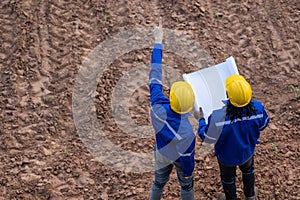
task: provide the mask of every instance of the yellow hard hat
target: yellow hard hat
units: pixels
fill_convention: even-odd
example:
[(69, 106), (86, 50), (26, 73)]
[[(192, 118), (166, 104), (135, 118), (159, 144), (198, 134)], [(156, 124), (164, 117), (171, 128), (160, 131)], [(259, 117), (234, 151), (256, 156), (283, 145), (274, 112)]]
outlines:
[(252, 96), (252, 90), (250, 85), (245, 79), (243, 76), (235, 74), (230, 76), (226, 79), (226, 90), (229, 100), (231, 104), (237, 107), (243, 107), (247, 105), (251, 100)]
[(183, 114), (187, 113), (191, 111), (193, 107), (195, 98), (192, 88), (189, 83), (181, 81), (180, 81), (173, 83), (173, 84), (170, 91), (170, 103), (171, 109), (175, 112), (179, 114)]

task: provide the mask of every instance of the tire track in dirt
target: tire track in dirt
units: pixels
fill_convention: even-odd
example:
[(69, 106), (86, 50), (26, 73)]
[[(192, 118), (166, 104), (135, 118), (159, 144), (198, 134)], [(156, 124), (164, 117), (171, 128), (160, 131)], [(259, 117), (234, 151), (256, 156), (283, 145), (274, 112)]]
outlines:
[[(290, 162), (299, 156), (299, 150), (292, 147), (297, 144), (297, 140), (293, 135), (299, 130), (299, 124), (297, 125), (294, 120), (299, 121), (300, 117), (300, 104), (299, 100), (297, 101), (290, 90), (291, 85), (299, 89), (300, 68), (299, 67), (299, 42), (297, 43), (299, 36), (289, 34), (290, 32), (294, 32), (297, 25), (293, 19), (296, 19), (295, 16), (284, 16), (288, 20), (283, 20), (283, 14), (292, 15), (293, 12), (287, 12), (287, 10), (294, 9), (296, 10), (296, 1), (292, 1), (284, 4), (276, 4), (274, 1), (268, 0), (265, 4), (267, 18), (267, 26), (266, 26), (270, 39), (269, 48), (276, 65), (270, 67), (273, 67), (273, 73), (267, 74), (267, 77), (271, 79), (273, 84), (275, 85), (273, 93), (270, 93), (269, 97), (264, 97), (268, 101), (273, 102), (274, 106), (270, 105), (267, 107), (276, 115), (272, 117), (271, 127), (271, 133), (265, 141), (264, 147), (266, 151), (261, 153), (266, 157), (274, 151), (271, 144), (276, 145), (282, 155), (286, 155), (282, 158), (276, 157), (273, 161), (274, 165), (278, 166), (274, 163), (283, 163)], [(298, 183), (300, 178), (296, 178), (296, 174), (299, 173), (299, 162), (298, 161), (292, 163), (291, 167), (283, 171), (282, 172), (281, 167), (274, 167), (271, 171), (263, 168), (261, 173), (264, 174), (270, 173), (271, 174), (279, 175), (281, 177), (267, 181), (263, 176), (260, 181), (264, 184), (270, 185), (269, 192), (277, 198), (288, 199), (297, 199), (299, 188)], [(283, 134), (277, 127), (282, 126), (280, 125), (284, 124), (283, 128), (285, 132), (284, 137), (278, 137), (278, 134)], [(285, 105), (281, 107), (275, 105), (280, 102), (284, 102)], [(269, 194), (262, 197), (266, 198), (271, 195)], [(282, 178), (282, 176), (290, 177), (287, 179)], [(286, 187), (282, 187), (284, 184)]]
[[(10, 190), (10, 183), (17, 190), (22, 188), (21, 179), (25, 177), (18, 176), (20, 164), (24, 158), (22, 155), (24, 149), (27, 149), (30, 145), (25, 144), (27, 140), (26, 138), (28, 134), (19, 134), (18, 131), (23, 125), (20, 121), (22, 111), (18, 107), (20, 100), (18, 88), (19, 75), (23, 74), (23, 72), (29, 68), (24, 65), (27, 61), (27, 57), (23, 54), (26, 51), (28, 39), (27, 34), (28, 27), (30, 26), (30, 21), (24, 21), (22, 20), (27, 13), (20, 10), (18, 3), (11, 1), (1, 1), (1, 28), (4, 28), (4, 34), (1, 35), (5, 51), (0, 51), (7, 57), (3, 59), (4, 66), (1, 65), (1, 72), (4, 67), (3, 76), (1, 76), (1, 81), (4, 86), (0, 97), (4, 97), (3, 101), (6, 105), (6, 114), (2, 115), (4, 117), (1, 124), (5, 126), (0, 129), (5, 133), (1, 137), (1, 150), (5, 152), (5, 155), (1, 159), (3, 168), (1, 176), (2, 188), (1, 195), (3, 198), (10, 199), (17, 196), (14, 190)], [(33, 74), (29, 74), (29, 76), (34, 76)], [(34, 113), (31, 117), (34, 118)]]
[(15, 97), (16, 93), (14, 86), (14, 82), (16, 78), (15, 72), (15, 68), (17, 65), (16, 61), (18, 49), (18, 42), (20, 41), (17, 36), (19, 32), (17, 25), (19, 21), (18, 18), (18, 13), (15, 12), (16, 8), (16, 4), (5, 1), (1, 1), (1, 16), (0, 21), (1, 25), (0, 30), (0, 40), (1, 44), (0, 53), (1, 60), (0, 65), (0, 69), (1, 73), (0, 76), (1, 80), (4, 80), (0, 82), (1, 90), (1, 106), (0, 108), (1, 118), (0, 118), (3, 123), (1, 123), (1, 135), (9, 130), (13, 128), (11, 123), (15, 121), (15, 110), (16, 102), (12, 99)]
[[(1, 104), (1, 138), (1, 147), (4, 151), (15, 152), (10, 155), (18, 156), (21, 152), (20, 150), (26, 148), (24, 145), (23, 137), (17, 133), (22, 124), (19, 124), (19, 113), (18, 104), (20, 100), (18, 93), (18, 86), (15, 84), (18, 80), (18, 74), (20, 74), (23, 67), (23, 63), (26, 62), (26, 57), (23, 55), (27, 40), (24, 28), (28, 27), (29, 23), (21, 21), (21, 18), (27, 14), (19, 10), (17, 3), (12, 1), (1, 1), (1, 50), (3, 61), (1, 64)], [(11, 164), (16, 165), (13, 161)]]
[[(297, 29), (297, 21), (293, 20), (292, 16), (288, 16), (287, 18), (290, 24), (283, 24), (282, 20), (279, 19), (283, 16), (282, 12), (285, 8), (286, 10), (293, 9), (297, 10), (295, 1), (294, 5), (291, 2), (289, 5), (285, 5), (278, 7), (279, 5), (274, 4), (274, 2), (269, 0), (266, 4), (270, 11), (271, 12), (266, 15), (270, 15), (267, 28), (269, 29), (271, 35), (272, 47), (276, 51), (275, 53), (278, 60), (277, 62), (280, 69), (279, 74), (282, 74), (282, 72), (286, 72), (284, 74), (291, 78), (298, 78), (292, 75), (300, 75), (299, 61), (299, 56), (300, 58), (299, 52), (300, 48), (299, 43), (295, 42), (297, 35), (289, 35), (289, 33), (299, 29), (299, 24)], [(295, 24), (295, 27), (290, 25)], [(277, 20), (273, 20), (277, 17)], [(297, 68), (298, 65), (298, 70)]]
[[(18, 24), (17, 28), (13, 28), (11, 33), (10, 43), (14, 44), (16, 48), (15, 52), (8, 52), (17, 56), (10, 56), (9, 61), (14, 61), (11, 66), (7, 65), (7, 78), (1, 76), (2, 80), (13, 80), (5, 83), (5, 92), (10, 91), (9, 97), (5, 99), (10, 105), (13, 101), (16, 105), (20, 102), (20, 108), (13, 109), (15, 113), (19, 113), (17, 122), (15, 114), (11, 112), (2, 122), (8, 119), (10, 123), (1, 123), (18, 127), (17, 124), (21, 125), (17, 131), (8, 133), (6, 137), (1, 140), (4, 145), (0, 145), (10, 150), (9, 155), (15, 158), (14, 160), (7, 158), (9, 162), (4, 166), (7, 177), (10, 178), (9, 174), (16, 177), (17, 182), (8, 179), (4, 181), (13, 185), (17, 191), (11, 190), (8, 183), (7, 186), (8, 190), (1, 192), (1, 195), (7, 198), (21, 196), (29, 199), (33, 198), (29, 193), (33, 194), (40, 193), (40, 197), (48, 198), (47, 196), (50, 191), (43, 191), (46, 185), (50, 183), (55, 185), (58, 181), (53, 183), (50, 177), (46, 182), (40, 169), (44, 168), (44, 163), (40, 160), (46, 160), (50, 163), (52, 162), (44, 157), (49, 157), (51, 149), (60, 149), (59, 143), (49, 144), (50, 140), (59, 140), (59, 138), (49, 138), (46, 133), (56, 134), (55, 129), (57, 125), (54, 114), (55, 108), (49, 109), (49, 106), (56, 106), (60, 102), (55, 102), (54, 96), (47, 95), (48, 93), (57, 94), (56, 88), (57, 80), (56, 78), (61, 71), (55, 72), (56, 66), (60, 63), (57, 58), (50, 57), (61, 50), (54, 45), (49, 43), (51, 39), (49, 32), (49, 10), (50, 4), (47, 0), (36, 4), (28, 1), (15, 4), (11, 16), (17, 15), (18, 18), (10, 17), (8, 24)], [(20, 169), (24, 171), (19, 174), (18, 166), (24, 162), (24, 166), (31, 165), (30, 170)], [(26, 148), (27, 153), (33, 153), (20, 158), (21, 150)], [(23, 183), (27, 186), (25, 192), (23, 189)], [(16, 32), (21, 37), (13, 37)], [(4, 127), (3, 130), (10, 130), (10, 127)], [(41, 145), (35, 146), (39, 141)], [(28, 12), (28, 6), (32, 9)], [(54, 154), (60, 154), (60, 150)], [(11, 29), (7, 25), (6, 29)], [(36, 182), (39, 178), (41, 182)], [(66, 121), (61, 119), (62, 123)], [(18, 71), (15, 74), (14, 70)], [(14, 121), (11, 121), (13, 116)], [(35, 140), (35, 143), (30, 142)], [(31, 149), (34, 145), (34, 150)], [(2, 9), (6, 11), (9, 9)], [(26, 161), (21, 160), (28, 159)], [(69, 77), (64, 78), (69, 79)]]
[(0, 34), (1, 40), (1, 52), (0, 57), (2, 61), (1, 63), (1, 67), (5, 67), (4, 62), (8, 62), (12, 60), (9, 60), (10, 56), (13, 56), (13, 53), (17, 51), (17, 47), (15, 44), (17, 40), (17, 31), (16, 33), (17, 28), (18, 20), (17, 21), (18, 14), (13, 11), (17, 8), (16, 7), (15, 3), (11, 3), (8, 1), (2, 1), (0, 7), (1, 5), (1, 19), (0, 17), (1, 22), (1, 26), (0, 30), (1, 36)]
[[(71, 152), (76, 154), (81, 147), (77, 147), (82, 144), (77, 140), (77, 137), (73, 123), (71, 109), (71, 98), (73, 82), (78, 65), (79, 66), (85, 47), (88, 51), (89, 45), (85, 44), (84, 38), (80, 35), (90, 35), (82, 29), (88, 27), (82, 25), (79, 16), (85, 17), (89, 12), (88, 9), (85, 13), (79, 12), (84, 9), (83, 3), (73, 2), (51, 1), (44, 1), (41, 3), (42, 11), (38, 16), (46, 16), (40, 22), (39, 32), (40, 46), (43, 54), (45, 67), (42, 66), (46, 73), (49, 80), (47, 84), (47, 88), (51, 93), (42, 97), (43, 103), (48, 107), (47, 112), (52, 118), (51, 122), (47, 122), (47, 129), (51, 135), (56, 135), (56, 137), (50, 139), (55, 141), (55, 145), (51, 147), (50, 151), (54, 151), (56, 157), (48, 156), (48, 162), (52, 163), (49, 177), (45, 181), (41, 183), (42, 186), (40, 192), (43, 192), (42, 188), (50, 184), (51, 190), (47, 191), (50, 198), (71, 198), (82, 199), (84, 198), (80, 191), (70, 193), (69, 190), (76, 191), (74, 184), (81, 185), (83, 181), (85, 185), (92, 184), (93, 180), (89, 178), (89, 175), (83, 173), (80, 167), (76, 168), (80, 160), (72, 161), (66, 155), (72, 154), (67, 152)], [(57, 176), (59, 173), (69, 178), (64, 179)], [(71, 173), (71, 175), (66, 174)]]
[(11, 192), (4, 186), (13, 179), (7, 176), (9, 169), (6, 165), (9, 159), (10, 148), (16, 147), (17, 148), (23, 146), (16, 139), (12, 134), (12, 129), (17, 128), (15, 118), (16, 114), (15, 109), (15, 103), (13, 99), (15, 97), (15, 93), (13, 85), (15, 79), (14, 70), (16, 54), (18, 49), (16, 44), (18, 40), (16, 36), (18, 35), (18, 30), (17, 26), (18, 22), (18, 15), (13, 11), (16, 9), (14, 4), (7, 1), (1, 1), (0, 6), (1, 7), (0, 12), (0, 44), (1, 42), (0, 51), (0, 80), (1, 78), (0, 87), (0, 122), (0, 148), (1, 152), (0, 157), (0, 162), (2, 163), (0, 166), (0, 179), (1, 183), (4, 187), (0, 187), (0, 192), (1, 196), (6, 196)]

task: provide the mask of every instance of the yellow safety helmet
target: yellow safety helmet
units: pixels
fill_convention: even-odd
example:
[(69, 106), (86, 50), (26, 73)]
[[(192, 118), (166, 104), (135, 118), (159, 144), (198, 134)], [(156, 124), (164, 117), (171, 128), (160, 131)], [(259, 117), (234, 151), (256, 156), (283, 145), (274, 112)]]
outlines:
[(191, 111), (193, 107), (195, 98), (192, 88), (189, 83), (181, 81), (180, 81), (173, 83), (173, 85), (171, 86), (170, 95), (170, 103), (171, 109), (175, 112), (179, 114), (183, 114), (187, 113)]
[(230, 76), (226, 79), (226, 90), (229, 100), (231, 104), (237, 107), (243, 107), (250, 103), (250, 102), (252, 98), (252, 90), (250, 85), (245, 79), (243, 76), (235, 74)]

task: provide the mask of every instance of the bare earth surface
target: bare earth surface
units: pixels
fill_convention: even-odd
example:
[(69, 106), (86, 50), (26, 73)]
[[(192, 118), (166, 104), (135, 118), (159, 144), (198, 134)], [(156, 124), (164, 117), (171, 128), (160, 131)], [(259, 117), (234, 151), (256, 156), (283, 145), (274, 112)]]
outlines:
[[(271, 119), (270, 125), (261, 135), (261, 144), (257, 146), (255, 158), (256, 184), (259, 191), (258, 199), (300, 199), (300, 163), (299, 159), (300, 125), (300, 54), (300, 20), (300, 2), (296, 0), (255, 0), (237, 1), (233, 0), (189, 1), (185, 0), (171, 1), (144, 1), (140, 0), (128, 1), (100, 1), (58, 0), (24, 1), (2, 0), (0, 4), (0, 70), (0, 114), (0, 199), (104, 199), (148, 199), (154, 172), (140, 173), (117, 171), (100, 162), (88, 151), (78, 134), (73, 120), (72, 105), (72, 95), (78, 70), (85, 57), (100, 43), (122, 31), (137, 28), (150, 28), (155, 26), (159, 16), (163, 16), (163, 26), (168, 29), (182, 31), (201, 44), (217, 64), (230, 56), (234, 56), (240, 72), (252, 85), (255, 99), (262, 101)], [(120, 57), (111, 64), (99, 79), (97, 90), (94, 95), (97, 116), (109, 138), (115, 145), (127, 151), (140, 152), (149, 152), (153, 151), (154, 137), (145, 139), (127, 135), (118, 128), (113, 119), (111, 104), (112, 91), (118, 79), (127, 71), (141, 64), (150, 65), (151, 49), (142, 49), (130, 52)], [(221, 191), (221, 187), (217, 162), (212, 152), (203, 159), (198, 155), (201, 143), (197, 137), (195, 177), (195, 199), (214, 199), (216, 192)], [(130, 112), (132, 118), (140, 125), (149, 125), (149, 93), (147, 84), (132, 94)], [(170, 53), (164, 53), (164, 63), (183, 72), (190, 72), (196, 69), (186, 61)], [(163, 199), (179, 199), (179, 185), (174, 171), (171, 179), (165, 187)], [(241, 172), (237, 172), (238, 197), (242, 197)]]

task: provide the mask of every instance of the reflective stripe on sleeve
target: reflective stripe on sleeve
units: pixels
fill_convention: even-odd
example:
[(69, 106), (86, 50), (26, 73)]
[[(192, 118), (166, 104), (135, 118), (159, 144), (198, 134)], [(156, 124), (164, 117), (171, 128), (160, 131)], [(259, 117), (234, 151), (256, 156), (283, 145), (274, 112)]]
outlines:
[(266, 126), (269, 119), (269, 117), (267, 117), (265, 121), (263, 126), (259, 128), (261, 129), (260, 130), (264, 129)]
[[(238, 121), (254, 120), (255, 119), (263, 118), (263, 114), (258, 114), (260, 115), (256, 115), (249, 117), (251, 118), (245, 117), (243, 117), (242, 119), (238, 118), (240, 119), (235, 119), (233, 122), (234, 123)], [(218, 122), (214, 125), (218, 126), (222, 126), (230, 124), (231, 122), (230, 120), (222, 122)]]
[(209, 138), (208, 139), (216, 141), (218, 139), (211, 137), (205, 133), (204, 134), (205, 138)]
[(180, 156), (183, 157), (191, 156), (192, 155), (194, 151), (190, 152), (192, 153), (187, 153), (183, 154), (179, 153)]
[(178, 140), (181, 140), (182, 138), (170, 125), (168, 122), (162, 119), (157, 115), (156, 114), (153, 110), (151, 105), (151, 110), (154, 114), (157, 119), (165, 124)]
[(149, 84), (154, 83), (162, 84), (162, 81), (156, 78), (152, 78), (149, 80)]

